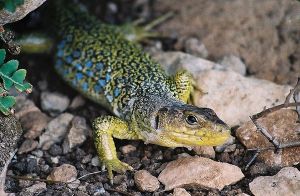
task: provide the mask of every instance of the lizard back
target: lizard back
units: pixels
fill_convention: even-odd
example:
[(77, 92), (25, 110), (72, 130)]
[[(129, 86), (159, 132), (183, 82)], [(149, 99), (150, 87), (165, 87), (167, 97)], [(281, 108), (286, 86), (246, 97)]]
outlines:
[[(93, 17), (84, 16), (84, 15), (77, 20), (71, 19), (61, 19), (61, 28), (58, 35), (58, 43), (56, 52), (55, 69), (67, 83), (87, 97), (102, 105), (120, 117), (127, 118), (131, 111), (133, 100), (138, 99), (138, 96), (144, 94), (157, 94), (160, 96), (167, 94), (173, 94), (170, 88), (169, 78), (159, 64), (153, 61), (148, 55), (143, 52), (138, 45), (125, 39), (118, 27), (101, 23)], [(68, 18), (72, 17), (71, 13), (75, 14), (74, 10), (73, 12), (68, 12)]]

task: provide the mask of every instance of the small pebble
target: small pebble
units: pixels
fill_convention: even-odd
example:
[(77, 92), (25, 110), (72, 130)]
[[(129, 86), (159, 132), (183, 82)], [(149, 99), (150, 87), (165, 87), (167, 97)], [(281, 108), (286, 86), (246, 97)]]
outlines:
[(207, 58), (208, 56), (208, 51), (206, 47), (199, 39), (195, 38), (188, 38), (184, 43), (184, 48), (186, 52), (195, 56), (203, 58)]
[(194, 147), (193, 149), (197, 155), (213, 159), (215, 158), (215, 152), (213, 147), (209, 146), (196, 146), (198, 147)]
[(18, 154), (21, 154), (30, 152), (35, 149), (37, 148), (38, 144), (38, 142), (34, 140), (28, 139), (26, 139), (21, 145), (18, 150)]
[(72, 100), (72, 101), (69, 107), (69, 108), (74, 110), (75, 109), (76, 109), (84, 105), (85, 104), (85, 100), (82, 96), (78, 95)]
[(56, 181), (69, 182), (75, 180), (77, 176), (77, 172), (76, 168), (72, 165), (68, 164), (64, 164), (62, 165), (54, 168), (51, 173), (48, 177), (48, 179), (50, 179)]
[(217, 63), (219, 63), (225, 67), (226, 68), (238, 73), (242, 75), (245, 75), (246, 73), (246, 66), (239, 57), (238, 57), (234, 55), (227, 55), (229, 56), (225, 56)]
[(51, 162), (54, 164), (58, 164), (59, 162), (59, 158), (57, 157), (51, 157)]
[(91, 163), (92, 166), (99, 167), (101, 165), (100, 162), (99, 158), (100, 157), (96, 156), (92, 158)]
[(173, 196), (191, 196), (191, 194), (187, 192), (184, 188), (175, 188), (173, 192)]
[(132, 152), (136, 151), (136, 147), (132, 145), (124, 145), (126, 146), (122, 146), (120, 149), (120, 151), (124, 154), (128, 154)]
[(43, 110), (49, 112), (51, 116), (55, 116), (60, 113), (61, 113), (66, 110), (69, 105), (70, 101), (68, 97), (59, 93), (55, 92), (42, 92), (41, 95), (41, 106)]
[(135, 183), (140, 191), (153, 192), (157, 190), (158, 190), (160, 184), (157, 178), (149, 173), (148, 171), (144, 170), (138, 170), (134, 175), (134, 177)]

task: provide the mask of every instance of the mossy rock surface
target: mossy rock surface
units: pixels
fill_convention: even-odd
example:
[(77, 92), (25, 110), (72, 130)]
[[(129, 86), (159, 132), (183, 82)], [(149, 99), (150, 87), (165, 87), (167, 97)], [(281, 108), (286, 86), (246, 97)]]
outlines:
[(17, 144), (23, 132), (20, 124), (16, 117), (12, 115), (8, 116), (3, 116), (5, 115), (0, 114), (0, 174), (7, 161), (15, 150), (17, 146)]

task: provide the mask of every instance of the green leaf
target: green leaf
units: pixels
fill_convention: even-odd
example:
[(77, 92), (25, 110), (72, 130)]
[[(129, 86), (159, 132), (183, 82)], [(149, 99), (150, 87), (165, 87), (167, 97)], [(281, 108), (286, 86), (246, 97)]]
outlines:
[(10, 12), (15, 12), (16, 8), (24, 3), (24, 0), (0, 0), (0, 9), (4, 9), (3, 8)]
[(11, 60), (1, 66), (0, 71), (1, 72), (6, 75), (10, 75), (17, 70), (19, 63), (17, 60)]
[[(5, 95), (8, 94), (8, 90), (12, 88), (14, 86), (17, 90), (21, 92), (26, 91), (26, 93), (30, 93), (32, 89), (32, 85), (28, 82), (24, 82), (26, 76), (26, 72), (28, 72), (24, 69), (19, 69), (18, 71), (19, 62), (16, 60), (11, 60), (5, 63), (4, 62), (6, 53), (4, 49), (0, 49), (0, 77), (2, 80), (3, 84), (0, 83), (0, 113), (1, 111), (4, 115), (8, 115), (11, 114), (11, 109), (14, 105), (16, 101), (14, 96), (9, 96)], [(1, 0), (0, 0), (0, 7), (2, 2)]]
[(13, 106), (14, 106), (16, 102), (15, 97), (11, 96), (6, 96), (4, 97), (0, 97), (0, 110), (4, 115), (8, 115), (11, 114), (11, 111), (10, 111)]
[(4, 49), (0, 49), (0, 65), (4, 63), (4, 60), (6, 55), (6, 51)]

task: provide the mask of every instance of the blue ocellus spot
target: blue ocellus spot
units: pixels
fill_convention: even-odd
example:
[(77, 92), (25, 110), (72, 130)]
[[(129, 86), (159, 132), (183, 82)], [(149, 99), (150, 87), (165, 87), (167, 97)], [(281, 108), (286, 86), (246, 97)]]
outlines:
[(75, 66), (77, 70), (81, 71), (83, 68), (81, 64), (77, 63)]
[(65, 46), (66, 42), (67, 41), (63, 40), (58, 44), (57, 48), (59, 49), (63, 49)]
[(114, 91), (114, 97), (116, 97), (120, 95), (120, 89), (119, 88), (115, 88)]
[(111, 95), (107, 95), (106, 97), (109, 102), (112, 102), (113, 101), (113, 97)]
[(64, 56), (64, 51), (61, 49), (60, 48), (57, 52), (57, 56), (60, 57)]
[(86, 74), (90, 77), (94, 76), (93, 75), (93, 72), (91, 70), (87, 70), (89, 71), (86, 71)]
[(72, 54), (74, 58), (79, 58), (81, 56), (81, 52), (79, 50), (75, 50), (75, 52), (74, 50)]
[(82, 85), (82, 89), (85, 91), (89, 90), (88, 89), (88, 83), (86, 82), (85, 81)]
[(83, 74), (81, 73), (76, 73), (76, 76), (75, 76), (77, 80), (81, 80), (83, 78)]
[(92, 61), (87, 61), (85, 65), (87, 68), (93, 67), (91, 66), (93, 65)]
[(106, 82), (110, 80), (111, 76), (110, 77), (110, 73), (106, 73), (106, 77), (105, 78)]
[(101, 91), (102, 87), (100, 84), (98, 84), (94, 86), (94, 89), (96, 93), (99, 93)]
[(71, 56), (67, 56), (66, 59), (67, 64), (68, 63), (72, 63), (73, 59)]
[(100, 79), (98, 82), (99, 85), (103, 87), (106, 85), (106, 81), (104, 79)]
[(101, 70), (103, 69), (104, 65), (104, 64), (100, 62), (96, 64), (96, 69), (100, 71)]
[(71, 72), (67, 69), (66, 68), (63, 72), (64, 77), (65, 76), (69, 74)]

